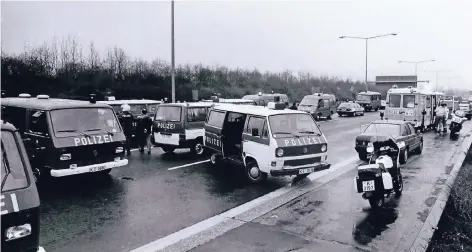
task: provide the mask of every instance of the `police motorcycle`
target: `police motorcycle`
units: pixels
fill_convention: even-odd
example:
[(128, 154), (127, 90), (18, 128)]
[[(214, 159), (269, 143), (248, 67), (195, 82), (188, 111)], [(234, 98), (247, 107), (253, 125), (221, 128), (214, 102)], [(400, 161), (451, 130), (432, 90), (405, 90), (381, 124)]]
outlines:
[(467, 120), (465, 117), (465, 112), (460, 110), (458, 110), (454, 113), (452, 114), (452, 118), (451, 123), (449, 128), (451, 137), (455, 135), (457, 133), (462, 129), (462, 125), (465, 120)]
[(405, 142), (397, 142), (391, 135), (377, 140), (372, 146), (367, 147), (369, 162), (365, 165), (360, 165), (358, 168), (358, 175), (354, 178), (355, 188), (358, 193), (362, 193), (362, 197), (368, 200), (373, 210), (383, 206), (386, 199), (393, 193), (397, 196), (401, 195), (403, 188), (403, 179), (400, 170), (400, 163), (399, 159), (401, 151), (405, 151)]

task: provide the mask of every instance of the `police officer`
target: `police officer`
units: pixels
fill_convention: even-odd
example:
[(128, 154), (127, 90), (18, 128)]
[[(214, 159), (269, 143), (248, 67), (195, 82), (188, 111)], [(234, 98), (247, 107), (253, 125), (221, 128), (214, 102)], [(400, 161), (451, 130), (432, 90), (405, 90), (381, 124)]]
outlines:
[(151, 152), (151, 135), (152, 119), (147, 114), (147, 110), (143, 108), (142, 113), (142, 114), (139, 118), (137, 128), (137, 135), (139, 142), (140, 148), (139, 152), (144, 152), (144, 147), (146, 144), (149, 155)]
[(122, 104), (122, 109), (123, 113), (121, 117), (121, 122), (125, 136), (126, 136), (126, 143), (125, 147), (127, 152), (127, 155), (131, 155), (131, 146), (132, 136), (134, 117), (130, 112), (130, 107), (128, 104), (124, 104), (123, 106)]

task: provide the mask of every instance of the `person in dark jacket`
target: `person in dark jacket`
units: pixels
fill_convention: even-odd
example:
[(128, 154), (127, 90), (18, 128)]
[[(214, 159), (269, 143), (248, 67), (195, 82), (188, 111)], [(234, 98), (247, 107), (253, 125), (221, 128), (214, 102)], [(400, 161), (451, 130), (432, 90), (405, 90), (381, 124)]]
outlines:
[(297, 107), (295, 101), (292, 106), (289, 108), (292, 110), (297, 110)]
[(121, 123), (126, 139), (126, 143), (125, 148), (127, 152), (127, 155), (131, 155), (131, 144), (133, 131), (133, 127), (134, 117), (130, 112), (130, 106), (126, 104), (124, 104), (123, 106), (122, 104), (122, 109), (123, 113), (121, 117)]
[(140, 150), (138, 151), (143, 152), (144, 152), (144, 147), (146, 144), (149, 155), (151, 152), (151, 136), (152, 118), (147, 115), (147, 111), (148, 110), (144, 109), (142, 111), (142, 115), (140, 116), (138, 120), (137, 131), (137, 136), (139, 140)]

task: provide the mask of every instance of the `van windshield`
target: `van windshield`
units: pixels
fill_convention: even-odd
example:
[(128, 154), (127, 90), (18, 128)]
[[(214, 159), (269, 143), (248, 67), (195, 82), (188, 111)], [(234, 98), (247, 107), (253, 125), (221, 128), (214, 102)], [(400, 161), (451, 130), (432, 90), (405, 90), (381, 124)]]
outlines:
[(356, 100), (358, 101), (362, 101), (366, 102), (371, 101), (371, 96), (363, 94), (358, 94)]
[(269, 116), (269, 123), (273, 137), (275, 138), (292, 137), (293, 135), (308, 134), (312, 134), (321, 135), (321, 131), (316, 124), (312, 116), (308, 114), (281, 114), (279, 115), (275, 115)]
[(93, 131), (111, 132), (112, 133), (121, 132), (120, 124), (116, 119), (116, 117), (112, 109), (108, 108), (72, 108), (66, 109), (52, 110), (50, 113), (53, 131), (56, 137), (67, 137), (88, 134)]
[(178, 106), (159, 106), (156, 113), (155, 120), (163, 121), (176, 122), (180, 122), (181, 120), (182, 107)]
[(377, 135), (386, 136), (391, 135), (395, 137), (400, 135), (400, 125), (396, 124), (385, 124), (381, 123), (381, 124), (372, 123), (365, 129), (364, 134)]
[(315, 97), (304, 97), (300, 103), (299, 105), (304, 106), (317, 106), (320, 99)]

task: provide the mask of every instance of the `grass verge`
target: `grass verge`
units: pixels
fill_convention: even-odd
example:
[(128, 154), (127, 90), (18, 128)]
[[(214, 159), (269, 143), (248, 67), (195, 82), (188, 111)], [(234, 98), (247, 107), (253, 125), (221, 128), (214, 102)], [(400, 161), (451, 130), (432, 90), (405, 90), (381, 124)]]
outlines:
[(468, 153), (460, 170), (453, 186), (452, 190), (441, 218), (438, 224), (438, 228), (433, 236), (427, 251), (430, 252), (439, 252), (472, 251), (472, 149), (469, 148)]

